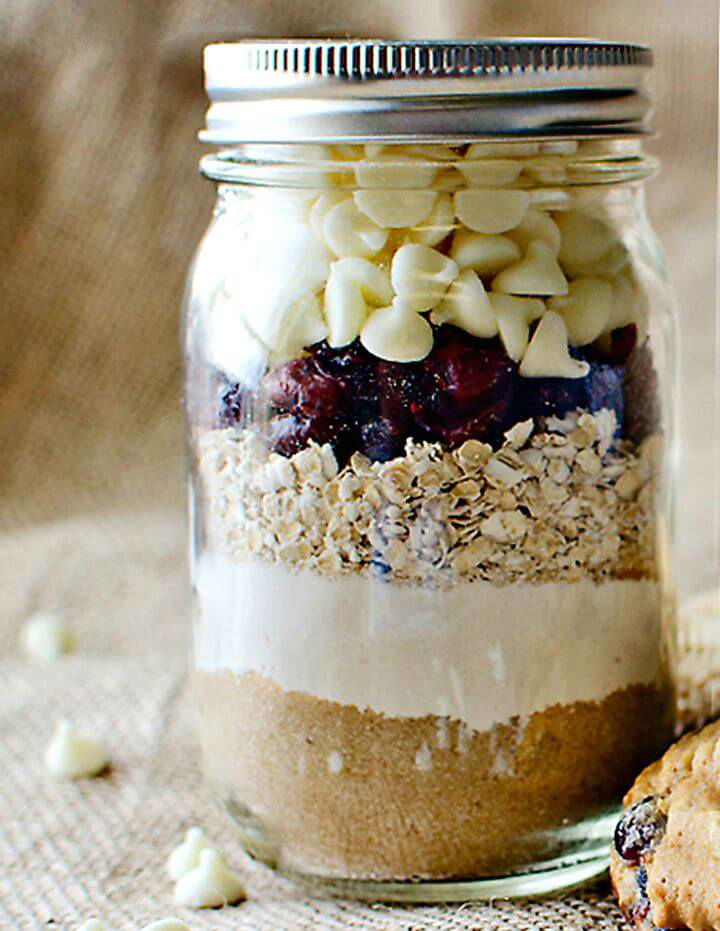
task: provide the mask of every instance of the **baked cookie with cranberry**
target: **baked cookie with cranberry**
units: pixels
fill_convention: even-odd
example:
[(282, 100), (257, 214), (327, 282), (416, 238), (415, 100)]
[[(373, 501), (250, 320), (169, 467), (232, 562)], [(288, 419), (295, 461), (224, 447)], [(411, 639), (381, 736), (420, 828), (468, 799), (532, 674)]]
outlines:
[(625, 810), (617, 826), (611, 862), (611, 875), (614, 892), (625, 915), (633, 927), (640, 929), (689, 929), (693, 931), (720, 929), (720, 722), (716, 722), (695, 733), (687, 735), (667, 750), (664, 756), (643, 771), (624, 799)]

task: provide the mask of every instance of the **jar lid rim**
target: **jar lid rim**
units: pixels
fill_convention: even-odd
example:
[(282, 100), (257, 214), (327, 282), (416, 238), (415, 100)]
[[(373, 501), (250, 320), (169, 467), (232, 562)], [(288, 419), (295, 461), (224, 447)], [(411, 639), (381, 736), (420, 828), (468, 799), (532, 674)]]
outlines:
[(531, 136), (640, 135), (649, 132), (650, 98), (645, 83), (653, 62), (652, 50), (647, 45), (583, 39), (494, 38), (469, 40), (253, 39), (211, 44), (204, 49), (205, 80), (210, 106), (201, 140), (216, 144), (380, 141), (409, 142)]

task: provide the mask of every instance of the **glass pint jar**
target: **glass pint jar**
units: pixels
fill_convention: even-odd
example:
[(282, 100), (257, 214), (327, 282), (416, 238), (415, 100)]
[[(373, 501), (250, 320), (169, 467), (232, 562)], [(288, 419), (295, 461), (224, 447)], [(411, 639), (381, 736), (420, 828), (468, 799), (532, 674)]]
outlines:
[(290, 43), (213, 45), (205, 57), (211, 101), (206, 139), (229, 147), (203, 160), (203, 172), (219, 182), (217, 209), (194, 262), (186, 298), (187, 407), (192, 477), (192, 568), (195, 598), (195, 676), (205, 771), (250, 852), (284, 872), (324, 888), (367, 897), (425, 900), (538, 892), (576, 882), (603, 869), (617, 803), (639, 770), (667, 746), (672, 730), (667, 632), (673, 620), (668, 480), (673, 364), (672, 307), (658, 246), (646, 217), (644, 183), (656, 165), (643, 152), (647, 49), (580, 43)]

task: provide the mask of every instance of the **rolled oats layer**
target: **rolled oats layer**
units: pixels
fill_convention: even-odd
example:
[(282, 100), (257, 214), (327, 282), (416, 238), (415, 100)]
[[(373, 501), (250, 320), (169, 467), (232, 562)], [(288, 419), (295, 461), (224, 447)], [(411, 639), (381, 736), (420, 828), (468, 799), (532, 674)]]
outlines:
[(376, 574), (394, 582), (446, 588), (460, 581), (489, 581), (500, 586), (515, 582), (572, 582), (580, 579), (653, 578), (657, 576), (654, 504), (662, 437), (655, 433), (637, 444), (616, 437), (615, 413), (603, 409), (595, 414), (578, 411), (564, 417), (522, 421), (507, 432), (499, 450), (472, 439), (449, 451), (439, 443), (407, 441), (404, 455), (386, 462), (373, 462), (357, 451), (340, 470), (330, 445), (311, 444), (288, 458), (269, 451), (257, 431), (232, 428), (209, 431), (200, 440), (200, 471), (210, 516), (209, 529), (215, 547), (237, 561), (254, 558), (331, 575), (354, 573)]

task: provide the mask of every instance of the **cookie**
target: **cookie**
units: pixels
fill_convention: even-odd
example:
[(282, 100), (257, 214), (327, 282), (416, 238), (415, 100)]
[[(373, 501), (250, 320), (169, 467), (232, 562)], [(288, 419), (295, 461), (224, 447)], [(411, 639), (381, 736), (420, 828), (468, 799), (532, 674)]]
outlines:
[(647, 931), (658, 929), (689, 929), (697, 931), (720, 928), (720, 722), (716, 722), (695, 733), (688, 734), (667, 750), (662, 758), (644, 770), (624, 799), (625, 810), (616, 828), (611, 864), (611, 877), (615, 894), (626, 917), (633, 927)]

